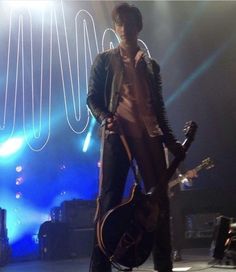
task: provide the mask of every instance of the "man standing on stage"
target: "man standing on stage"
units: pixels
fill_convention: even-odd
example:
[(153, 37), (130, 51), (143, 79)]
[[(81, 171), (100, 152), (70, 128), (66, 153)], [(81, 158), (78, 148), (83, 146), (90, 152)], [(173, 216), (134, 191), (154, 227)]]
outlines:
[[(105, 136), (103, 143), (101, 162), (100, 187), (98, 202), (99, 208), (97, 222), (101, 219), (108, 210), (113, 208), (121, 202), (127, 175), (130, 166), (127, 154), (119, 135), (123, 134), (128, 144), (132, 156), (136, 161), (143, 180), (145, 192), (149, 192), (152, 187), (157, 187), (161, 193), (157, 200), (161, 209), (156, 228), (156, 233), (153, 250), (154, 271), (165, 272), (172, 272), (171, 246), (169, 212), (168, 185), (160, 182), (160, 178), (165, 170), (166, 166), (163, 144), (176, 156), (183, 159), (185, 155), (184, 149), (174, 136), (168, 123), (162, 96), (160, 72), (159, 65), (145, 54), (138, 46), (138, 35), (142, 28), (142, 16), (138, 8), (125, 2), (115, 7), (112, 12), (112, 18), (116, 32), (120, 38), (120, 43), (118, 47), (99, 54), (94, 61), (91, 71), (87, 101), (88, 106), (96, 119), (105, 130)], [(100, 249), (95, 238), (95, 242), (91, 261), (90, 272), (111, 272), (111, 264)]]

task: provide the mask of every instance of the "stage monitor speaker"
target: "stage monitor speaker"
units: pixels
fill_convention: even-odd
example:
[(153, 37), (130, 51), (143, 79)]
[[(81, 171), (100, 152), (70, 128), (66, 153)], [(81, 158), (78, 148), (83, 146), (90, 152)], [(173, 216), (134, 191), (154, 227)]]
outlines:
[(75, 229), (82, 228), (92, 228), (94, 225), (94, 217), (96, 209), (96, 201), (87, 200), (73, 199), (75, 200), (66, 201), (62, 202), (61, 207), (61, 221), (66, 223), (68, 224), (70, 228), (77, 228)]
[(185, 239), (212, 239), (214, 230), (215, 218), (220, 215), (217, 213), (211, 213), (207, 212), (209, 213), (203, 213), (189, 214), (185, 215)]
[(42, 224), (41, 224), (38, 235), (39, 241), (39, 248), (40, 258), (43, 260), (55, 260), (64, 259), (69, 257), (68, 250), (68, 240), (69, 230), (67, 224), (59, 222), (55, 222), (47, 221)]
[(0, 209), (0, 237), (5, 237), (7, 236), (6, 221), (6, 210), (1, 208)]
[(214, 230), (213, 236), (213, 240), (211, 245), (211, 249), (212, 257), (219, 260), (222, 260), (224, 256), (226, 242), (229, 236), (229, 232), (230, 228), (231, 218), (229, 218), (224, 216), (220, 216), (216, 218), (216, 224)]
[(5, 209), (0, 208), (0, 266), (3, 266), (7, 264), (10, 260), (11, 251), (7, 234), (6, 221), (6, 217), (7, 213)]
[(87, 228), (83, 229), (77, 228), (73, 228), (69, 230), (68, 242), (69, 244), (69, 256), (72, 258), (88, 257), (91, 255), (93, 242), (94, 240), (94, 228)]

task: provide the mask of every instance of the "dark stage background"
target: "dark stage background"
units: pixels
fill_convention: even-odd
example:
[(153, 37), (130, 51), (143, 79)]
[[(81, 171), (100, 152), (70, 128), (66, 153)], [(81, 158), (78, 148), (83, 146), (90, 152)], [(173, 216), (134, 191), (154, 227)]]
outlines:
[[(91, 63), (97, 53), (117, 45), (118, 40), (111, 28), (110, 13), (116, 1), (56, 1), (44, 7), (22, 6), (14, 7), (9, 5), (9, 1), (0, 1), (0, 168), (0, 207), (7, 210), (7, 225), (9, 238), (15, 257), (31, 255), (37, 248), (37, 235), (40, 224), (48, 219), (51, 208), (60, 205), (64, 200), (79, 199), (92, 200), (96, 197), (98, 185), (99, 133), (86, 107), (87, 80)], [(169, 119), (175, 133), (180, 140), (184, 139), (182, 129), (186, 121), (195, 120), (199, 126), (196, 138), (185, 161), (185, 169), (193, 168), (209, 155), (214, 161), (215, 167), (208, 171), (202, 171), (190, 190), (221, 190), (227, 202), (227, 192), (235, 191), (236, 131), (236, 84), (235, 80), (236, 62), (236, 2), (230, 1), (131, 1), (140, 8), (144, 18), (144, 28), (140, 35), (140, 44), (160, 63), (163, 82), (163, 93), (167, 107)], [(7, 156), (3, 149), (6, 141), (17, 137), (18, 151)], [(91, 132), (91, 139), (88, 149), (83, 151), (87, 135)], [(9, 147), (15, 146), (12, 141)]]

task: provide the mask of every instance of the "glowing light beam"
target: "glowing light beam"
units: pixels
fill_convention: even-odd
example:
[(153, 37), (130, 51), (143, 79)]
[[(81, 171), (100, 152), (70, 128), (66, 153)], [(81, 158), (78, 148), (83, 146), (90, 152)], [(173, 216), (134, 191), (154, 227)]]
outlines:
[(192, 17), (192, 19), (188, 21), (186, 21), (186, 23), (182, 30), (183, 31), (180, 31), (177, 37), (174, 41), (170, 42), (170, 44), (167, 48), (166, 52), (160, 63), (160, 65), (162, 68), (163, 69), (166, 64), (167, 64), (169, 60), (177, 50), (183, 42), (185, 37), (192, 31), (192, 28), (194, 24), (196, 21), (204, 11), (206, 7), (206, 2), (200, 2), (198, 5), (198, 6), (191, 17)]
[(166, 104), (168, 106), (175, 100), (183, 93), (186, 91), (187, 91), (188, 87), (208, 69), (218, 58), (226, 49), (229, 45), (232, 40), (233, 39), (231, 39), (226, 42), (219, 48), (205, 61), (183, 82), (174, 92), (173, 95), (172, 95), (167, 99)]
[(6, 157), (11, 155), (15, 153), (20, 150), (20, 149), (23, 145), (24, 141), (23, 138), (19, 137), (15, 138), (12, 138), (8, 140), (1, 144), (0, 145), (0, 157)]
[(86, 136), (83, 147), (82, 151), (85, 152), (87, 152), (91, 139), (92, 135), (92, 132), (96, 122), (95, 118), (92, 118), (90, 125), (89, 130)]
[(91, 138), (92, 134), (91, 132), (88, 132), (84, 142), (83, 151), (84, 152), (86, 152), (90, 143)]

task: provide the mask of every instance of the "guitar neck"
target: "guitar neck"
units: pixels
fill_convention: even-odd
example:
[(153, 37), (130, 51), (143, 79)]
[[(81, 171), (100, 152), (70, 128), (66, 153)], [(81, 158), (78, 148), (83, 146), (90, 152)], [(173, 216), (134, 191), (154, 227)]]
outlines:
[[(187, 177), (187, 171), (186, 173), (173, 180), (169, 182), (168, 187), (169, 185), (169, 189), (173, 188), (175, 186), (180, 183), (181, 183), (182, 180), (189, 177)], [(201, 170), (210, 166), (208, 165), (210, 164), (202, 163), (200, 164), (191, 170), (194, 171), (197, 173)], [(214, 166), (209, 165), (212, 167)]]
[[(187, 172), (184, 174), (179, 176), (175, 179), (171, 181), (168, 183), (169, 189), (170, 189), (177, 185), (178, 184), (180, 184), (183, 179), (187, 178)], [(198, 165), (198, 166), (191, 170), (198, 172), (204, 167), (202, 165)]]
[(169, 189), (173, 188), (175, 186), (181, 182), (182, 177), (179, 177), (169, 182), (168, 185)]
[(204, 168), (206, 166), (203, 164), (201, 164), (199, 165), (192, 170), (196, 170), (194, 171), (198, 172)]

